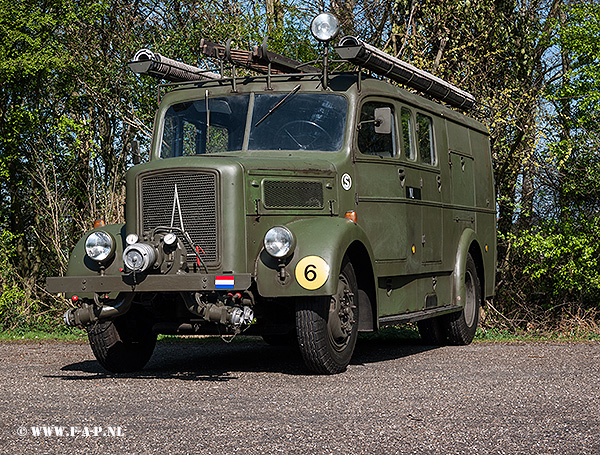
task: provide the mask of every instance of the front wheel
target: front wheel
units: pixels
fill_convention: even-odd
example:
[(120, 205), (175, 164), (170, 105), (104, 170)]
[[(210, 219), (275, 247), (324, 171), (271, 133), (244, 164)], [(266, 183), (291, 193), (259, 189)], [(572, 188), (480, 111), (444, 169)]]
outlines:
[(131, 372), (141, 370), (149, 360), (155, 348), (156, 336), (152, 331), (152, 320), (144, 309), (138, 309), (133, 306), (126, 314), (111, 320), (97, 323), (87, 328), (90, 345), (97, 360), (105, 369), (113, 373)]
[(322, 374), (336, 374), (344, 371), (349, 363), (355, 347), (358, 334), (358, 291), (356, 277), (351, 263), (345, 259), (339, 276), (337, 293), (331, 296), (300, 299), (296, 306), (296, 325), (299, 348), (305, 363), (310, 370)]

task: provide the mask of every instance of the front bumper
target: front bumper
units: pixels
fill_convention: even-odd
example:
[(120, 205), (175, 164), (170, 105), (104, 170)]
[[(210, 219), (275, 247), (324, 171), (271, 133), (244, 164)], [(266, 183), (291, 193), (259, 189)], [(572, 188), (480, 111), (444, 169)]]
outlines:
[(250, 288), (252, 281), (251, 274), (194, 274), (166, 275), (128, 275), (116, 276), (112, 275), (52, 277), (47, 278), (46, 283), (47, 291), (51, 293), (72, 293), (91, 292), (98, 293), (121, 292), (166, 292), (199, 291), (226, 291), (231, 290), (242, 291)]

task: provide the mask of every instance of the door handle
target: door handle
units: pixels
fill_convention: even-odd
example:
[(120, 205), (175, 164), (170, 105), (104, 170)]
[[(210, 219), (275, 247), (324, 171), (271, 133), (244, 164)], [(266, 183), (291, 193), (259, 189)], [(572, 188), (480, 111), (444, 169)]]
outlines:
[(398, 173), (400, 181), (402, 187), (404, 187), (406, 177), (405, 170), (401, 168), (399, 168), (398, 171)]

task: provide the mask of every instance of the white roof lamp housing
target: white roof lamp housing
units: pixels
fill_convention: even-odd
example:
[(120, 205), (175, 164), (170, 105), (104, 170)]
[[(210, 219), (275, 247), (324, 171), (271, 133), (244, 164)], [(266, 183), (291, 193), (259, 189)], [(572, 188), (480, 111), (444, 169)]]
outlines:
[(340, 28), (338, 19), (332, 14), (323, 12), (316, 16), (311, 23), (311, 32), (315, 38), (319, 41), (327, 43), (334, 39), (338, 35)]

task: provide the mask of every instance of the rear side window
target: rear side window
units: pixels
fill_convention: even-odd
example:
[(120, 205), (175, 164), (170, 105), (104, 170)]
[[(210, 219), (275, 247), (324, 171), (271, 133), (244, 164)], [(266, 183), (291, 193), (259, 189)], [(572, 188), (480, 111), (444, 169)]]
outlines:
[(401, 110), (401, 118), (402, 134), (403, 146), (404, 152), (406, 157), (411, 160), (415, 160), (415, 152), (413, 144), (414, 143), (413, 138), (414, 136), (412, 123), (411, 118), (412, 117), (411, 112), (409, 109), (403, 107)]
[[(361, 153), (367, 155), (376, 155), (382, 157), (392, 157), (396, 156), (396, 139), (394, 115), (394, 106), (388, 103), (376, 101), (372, 101), (364, 104), (361, 109), (359, 124), (358, 139), (358, 146)], [(381, 133), (377, 131), (375, 115), (375, 109), (386, 108), (391, 110), (392, 117), (391, 126), (391, 133)]]
[(421, 163), (432, 165), (437, 164), (433, 140), (433, 123), (431, 117), (418, 113), (416, 117), (417, 123), (417, 133), (419, 157)]

